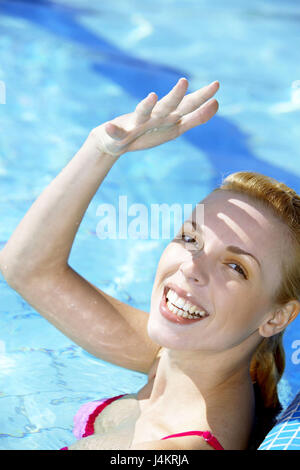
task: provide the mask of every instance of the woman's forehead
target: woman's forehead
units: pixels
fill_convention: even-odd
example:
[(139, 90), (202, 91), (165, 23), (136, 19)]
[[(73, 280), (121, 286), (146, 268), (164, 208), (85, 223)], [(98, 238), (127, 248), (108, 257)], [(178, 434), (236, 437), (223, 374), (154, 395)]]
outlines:
[(201, 219), (196, 217), (199, 212), (196, 207), (188, 221), (197, 221), (197, 226), (214, 235), (228, 244), (237, 243), (242, 244), (243, 248), (254, 249), (261, 251), (266, 255), (266, 248), (262, 243), (268, 242), (268, 247), (267, 251), (270, 256), (280, 253), (284, 238), (283, 225), (280, 220), (275, 217), (270, 210), (257, 201), (253, 201), (246, 195), (241, 195), (227, 190), (214, 192), (209, 195), (199, 203), (203, 207)]
[[(238, 194), (228, 190), (218, 191), (210, 194), (199, 203), (203, 208), (203, 218), (205, 224), (205, 216), (214, 217), (217, 219), (222, 218), (222, 214), (235, 220), (237, 219), (244, 223), (255, 221), (261, 225), (266, 224), (274, 226), (275, 223), (280, 224), (280, 222), (270, 210), (259, 201), (255, 201), (248, 196), (243, 194)], [(192, 214), (195, 214), (197, 210), (197, 205)]]

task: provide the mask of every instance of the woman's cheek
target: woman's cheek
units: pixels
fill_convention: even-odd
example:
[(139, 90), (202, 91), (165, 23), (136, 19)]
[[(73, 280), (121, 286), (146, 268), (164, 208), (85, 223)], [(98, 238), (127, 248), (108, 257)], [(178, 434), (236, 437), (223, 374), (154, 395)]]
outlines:
[(166, 272), (171, 269), (173, 269), (173, 272), (176, 271), (176, 266), (180, 265), (179, 264), (179, 260), (181, 260), (183, 256), (184, 251), (182, 249), (178, 244), (174, 243), (171, 242), (165, 249), (162, 254), (158, 264), (158, 271), (162, 272)]

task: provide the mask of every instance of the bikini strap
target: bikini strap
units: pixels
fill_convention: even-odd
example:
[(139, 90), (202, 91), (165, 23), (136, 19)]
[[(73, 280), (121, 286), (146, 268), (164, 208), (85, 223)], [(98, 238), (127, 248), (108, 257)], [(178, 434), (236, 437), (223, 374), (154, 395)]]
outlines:
[(175, 434), (170, 435), (163, 438), (161, 440), (178, 437), (188, 436), (193, 435), (197, 435), (203, 437), (205, 441), (215, 449), (218, 450), (224, 450), (224, 449), (216, 438), (208, 431), (188, 431), (190, 432), (186, 432)]
[(97, 417), (103, 410), (104, 408), (114, 401), (122, 397), (127, 394), (123, 394), (110, 398), (106, 399), (105, 401), (98, 406), (96, 408), (89, 416), (86, 425), (84, 435), (83, 433), (82, 438), (87, 437), (93, 434), (94, 434), (94, 424)]

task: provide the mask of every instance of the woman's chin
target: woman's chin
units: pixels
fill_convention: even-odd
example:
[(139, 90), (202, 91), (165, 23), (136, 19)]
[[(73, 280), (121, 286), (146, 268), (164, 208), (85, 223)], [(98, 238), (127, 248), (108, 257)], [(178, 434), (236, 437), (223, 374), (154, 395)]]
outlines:
[(178, 335), (173, 332), (159, 321), (153, 320), (150, 318), (148, 322), (147, 331), (148, 331), (148, 335), (152, 341), (165, 348), (177, 350), (184, 349), (183, 338), (178, 337)]

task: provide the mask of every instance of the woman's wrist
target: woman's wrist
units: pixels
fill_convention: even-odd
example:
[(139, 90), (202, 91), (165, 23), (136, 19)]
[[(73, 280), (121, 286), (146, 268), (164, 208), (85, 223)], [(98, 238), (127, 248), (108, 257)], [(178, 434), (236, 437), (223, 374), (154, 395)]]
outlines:
[(103, 148), (100, 141), (99, 140), (99, 133), (96, 128), (95, 128), (90, 131), (90, 132), (85, 142), (86, 146), (89, 150), (97, 155), (97, 158), (102, 158), (111, 162), (114, 163), (118, 160), (120, 156), (127, 152), (125, 151), (120, 151), (117, 153), (112, 153)]

